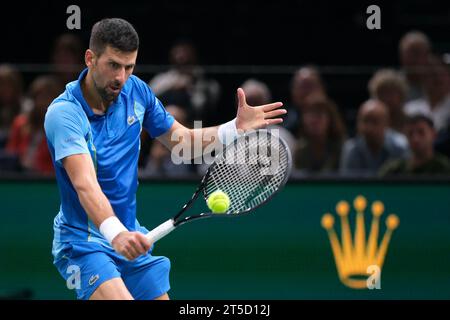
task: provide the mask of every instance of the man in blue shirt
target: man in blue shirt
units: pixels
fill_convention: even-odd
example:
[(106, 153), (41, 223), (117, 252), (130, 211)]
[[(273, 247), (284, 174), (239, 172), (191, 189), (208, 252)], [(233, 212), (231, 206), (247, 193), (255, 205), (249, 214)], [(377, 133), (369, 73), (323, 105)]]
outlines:
[[(143, 127), (152, 137), (156, 138), (171, 150), (179, 143), (193, 145), (194, 135), (213, 137), (224, 143), (225, 136), (236, 135), (239, 130), (251, 130), (282, 122), (280, 116), (286, 112), (279, 102), (256, 107), (247, 106), (243, 89), (238, 89), (238, 111), (235, 119), (218, 127), (187, 129), (176, 121), (165, 109), (144, 81), (131, 74), (135, 66), (139, 43), (138, 35), (132, 25), (123, 19), (103, 19), (93, 26), (88, 50), (85, 54), (86, 69), (81, 73), (78, 80), (67, 84), (66, 89), (48, 108), (45, 121), (45, 129), (49, 147), (54, 163), (61, 201), (60, 210), (54, 221), (54, 234), (53, 249), (54, 263), (60, 273), (77, 293), (78, 299), (168, 299), (170, 261), (165, 257), (151, 256), (152, 243), (143, 235), (149, 231), (140, 226), (136, 218), (137, 167), (140, 147), (140, 133)], [(210, 144), (214, 141), (202, 141), (203, 148)], [(171, 138), (176, 131), (181, 140)]]

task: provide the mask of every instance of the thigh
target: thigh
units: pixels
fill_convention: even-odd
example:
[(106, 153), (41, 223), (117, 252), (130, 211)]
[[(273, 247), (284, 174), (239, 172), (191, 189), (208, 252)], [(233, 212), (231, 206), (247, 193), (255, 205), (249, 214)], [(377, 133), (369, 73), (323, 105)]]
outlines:
[(120, 280), (121, 275), (115, 262), (107, 252), (103, 248), (100, 244), (89, 242), (83, 242), (81, 243), (70, 243), (64, 250), (64, 254), (59, 260), (55, 261), (55, 265), (60, 273), (66, 281), (67, 287), (76, 290), (77, 298), (86, 300), (90, 298), (93, 293), (104, 283), (112, 279), (119, 278)]
[(154, 299), (155, 300), (170, 300), (169, 295), (166, 293)]
[(102, 283), (92, 294), (89, 299), (92, 300), (134, 300), (121, 278), (114, 278), (109, 280)]
[(141, 300), (152, 300), (158, 298), (168, 297), (166, 294), (170, 288), (169, 278), (170, 268), (170, 262), (168, 258), (164, 257), (154, 257), (149, 254), (147, 254), (133, 261), (125, 262), (120, 267), (122, 278), (124, 282), (134, 299)]

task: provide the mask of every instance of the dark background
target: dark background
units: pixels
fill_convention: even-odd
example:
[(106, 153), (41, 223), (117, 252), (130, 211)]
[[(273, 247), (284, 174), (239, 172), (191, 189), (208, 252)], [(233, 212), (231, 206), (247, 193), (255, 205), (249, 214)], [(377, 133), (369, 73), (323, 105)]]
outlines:
[[(310, 62), (331, 65), (389, 65), (397, 63), (397, 43), (401, 35), (412, 28), (422, 30), (429, 34), (437, 50), (449, 50), (449, 43), (445, 43), (450, 29), (450, 5), (448, 1), (421, 1), (415, 0), (385, 1), (325, 1), (321, 0), (295, 1), (203, 1), (128, 1), (124, 2), (48, 1), (9, 3), (3, 12), (1, 21), (3, 49), (1, 59), (13, 62), (46, 62), (54, 39), (59, 34), (68, 31), (66, 27), (66, 8), (71, 4), (80, 5), (82, 16), (81, 30), (71, 31), (80, 34), (87, 45), (91, 26), (98, 20), (105, 17), (121, 17), (133, 23), (141, 37), (140, 63), (167, 64), (167, 51), (175, 39), (185, 37), (193, 40), (200, 49), (202, 61), (206, 64), (296, 65)], [(382, 14), (382, 30), (368, 30), (365, 24), (367, 16), (366, 9), (371, 4), (379, 4)]]
[[(25, 64), (33, 63), (47, 63), (55, 38), (62, 33), (69, 32), (80, 34), (87, 48), (91, 26), (100, 19), (106, 17), (122, 17), (133, 23), (140, 35), (141, 42), (138, 64), (155, 66), (165, 69), (169, 47), (178, 39), (191, 39), (198, 47), (202, 64), (218, 67), (209, 69), (209, 76), (218, 79), (222, 86), (221, 115), (230, 117), (234, 116), (234, 94), (236, 87), (250, 76), (269, 83), (274, 99), (289, 103), (289, 84), (293, 69), (304, 64), (316, 64), (321, 70), (330, 96), (335, 99), (347, 120), (351, 122), (356, 108), (367, 98), (367, 82), (374, 70), (381, 66), (398, 66), (397, 42), (405, 32), (414, 29), (422, 30), (431, 38), (435, 52), (440, 53), (450, 52), (450, 1), (325, 1), (321, 0), (309, 1), (181, 1), (173, 1), (131, 1), (109, 2), (63, 1), (15, 2), (6, 4), (2, 11), (0, 21), (2, 49), (0, 53), (0, 61)], [(69, 31), (66, 27), (66, 7), (75, 3), (81, 7), (81, 30)], [(367, 7), (376, 3), (381, 9), (381, 30), (370, 30), (366, 29)], [(136, 73), (145, 80), (151, 79), (153, 72), (140, 72), (138, 67)], [(24, 74), (28, 84), (35, 74)], [(267, 66), (282, 66), (277, 68), (267, 68)]]

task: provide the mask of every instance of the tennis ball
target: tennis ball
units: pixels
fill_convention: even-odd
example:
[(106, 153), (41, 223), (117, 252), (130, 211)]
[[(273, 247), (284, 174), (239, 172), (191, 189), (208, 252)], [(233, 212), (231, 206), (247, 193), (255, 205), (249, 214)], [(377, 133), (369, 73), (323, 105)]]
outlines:
[(217, 190), (210, 194), (210, 195), (207, 200), (207, 204), (210, 210), (214, 213), (226, 213), (230, 206), (230, 200), (227, 194), (221, 190)]

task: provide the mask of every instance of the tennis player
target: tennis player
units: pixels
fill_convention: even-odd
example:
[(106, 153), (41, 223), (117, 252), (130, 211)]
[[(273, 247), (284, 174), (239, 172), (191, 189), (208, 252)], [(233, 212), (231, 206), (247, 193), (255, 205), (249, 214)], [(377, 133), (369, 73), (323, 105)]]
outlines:
[[(99, 21), (92, 28), (89, 46), (85, 53), (86, 68), (79, 76), (78, 80), (68, 83), (64, 92), (49, 105), (45, 120), (45, 132), (55, 168), (61, 201), (60, 210), (54, 221), (54, 238), (52, 251), (55, 266), (66, 281), (71, 280), (79, 299), (168, 299), (170, 262), (168, 258), (151, 255), (153, 244), (143, 235), (149, 231), (141, 226), (136, 218), (137, 167), (140, 147), (140, 134), (142, 129), (171, 149), (181, 142), (170, 138), (177, 129), (182, 132), (182, 136), (192, 141), (181, 141), (193, 146), (194, 135), (217, 137), (222, 143), (227, 136), (237, 135), (238, 130), (250, 130), (282, 122), (280, 116), (286, 112), (281, 102), (255, 107), (247, 105), (243, 89), (238, 89), (238, 103), (237, 118), (220, 126), (197, 129), (187, 129), (175, 120), (165, 109), (145, 82), (132, 75), (136, 62), (139, 44), (138, 35), (132, 25), (123, 19), (114, 18)], [(204, 142), (204, 147), (212, 142)]]

